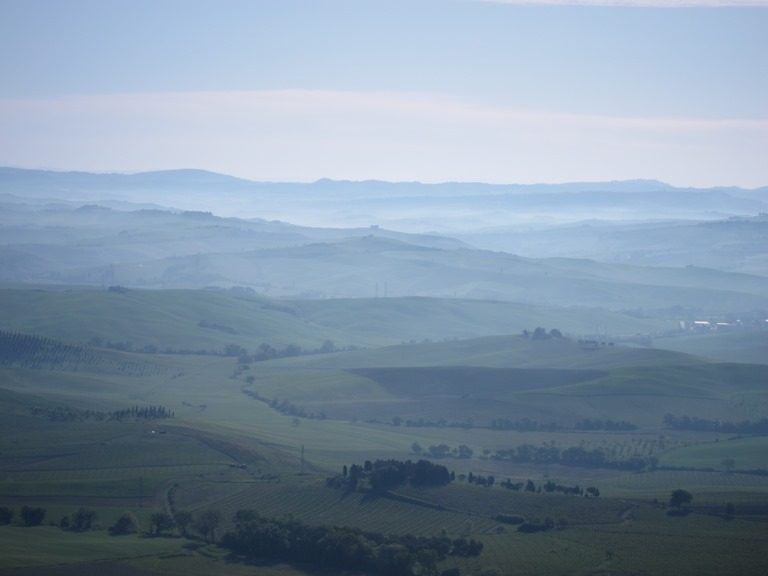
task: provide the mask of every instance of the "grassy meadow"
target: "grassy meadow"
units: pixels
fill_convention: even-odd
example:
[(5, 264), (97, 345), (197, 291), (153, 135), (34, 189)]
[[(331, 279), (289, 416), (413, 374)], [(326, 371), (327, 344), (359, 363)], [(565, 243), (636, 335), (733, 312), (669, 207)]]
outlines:
[[(758, 574), (765, 570), (768, 539), (768, 440), (762, 434), (669, 427), (666, 415), (703, 422), (755, 423), (768, 416), (768, 366), (610, 342), (587, 346), (582, 341), (593, 327), (591, 310), (558, 311), (507, 303), (411, 298), (282, 302), (250, 294), (207, 291), (120, 292), (74, 289), (53, 291), (3, 290), (0, 294), (0, 331), (4, 332), (0, 361), (0, 506), (14, 509), (10, 525), (0, 525), (0, 574), (56, 574), (109, 572), (117, 574), (324, 574), (311, 564), (244, 559), (217, 545), (237, 510), (251, 508), (268, 518), (292, 517), (312, 526), (334, 525), (387, 534), (476, 539), (484, 545), (479, 556), (449, 555), (437, 563), (440, 572), (455, 568), (462, 574)], [(405, 484), (382, 493), (373, 489), (365, 473), (356, 489), (344, 489), (342, 470), (380, 459), (422, 459), (444, 466), (455, 476), (448, 485), (436, 487)], [(212, 539), (196, 524), (150, 536), (153, 513), (188, 511), (197, 519), (213, 509), (223, 518)], [(61, 526), (79, 507), (95, 511), (97, 519), (91, 530), (76, 531)], [(114, 537), (108, 530), (128, 510), (139, 520), (140, 532)], [(665, 328), (663, 322), (613, 316), (626, 332)], [(520, 334), (539, 325), (561, 329), (566, 337), (533, 340)], [(688, 489), (694, 498), (678, 515), (668, 502), (673, 489)], [(46, 509), (40, 526), (26, 526), (20, 512), (24, 506)], [(549, 528), (527, 533), (498, 517), (514, 517)], [(299, 352), (257, 358), (266, 345), (277, 352), (294, 343)], [(576, 495), (547, 490), (547, 485), (580, 488)], [(470, 476), (495, 479), (484, 486), (469, 481)], [(587, 464), (584, 456), (597, 454), (602, 460)], [(505, 487), (530, 482), (534, 489)], [(584, 492), (589, 486), (599, 489), (599, 497)]]

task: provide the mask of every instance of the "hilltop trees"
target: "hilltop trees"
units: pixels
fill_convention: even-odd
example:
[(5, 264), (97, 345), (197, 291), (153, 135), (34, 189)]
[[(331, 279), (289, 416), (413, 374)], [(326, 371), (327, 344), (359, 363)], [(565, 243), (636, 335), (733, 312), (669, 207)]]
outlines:
[[(451, 482), (452, 476), (450, 472), (445, 466), (434, 464), (427, 460), (422, 459), (414, 463), (410, 460), (403, 461), (392, 459), (386, 460), (366, 461), (363, 466), (352, 464), (348, 471), (348, 475), (328, 479), (328, 485), (338, 487), (346, 486), (346, 491), (352, 491), (356, 489), (361, 480), (366, 481), (372, 491), (382, 493), (396, 488), (408, 482), (415, 486), (438, 486), (445, 485)], [(343, 470), (347, 469), (345, 464)]]

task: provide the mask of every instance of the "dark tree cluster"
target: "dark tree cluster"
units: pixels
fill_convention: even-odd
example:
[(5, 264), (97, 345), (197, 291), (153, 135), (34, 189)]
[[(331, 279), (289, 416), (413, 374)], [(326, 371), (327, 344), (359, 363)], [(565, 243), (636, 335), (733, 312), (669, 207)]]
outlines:
[(46, 510), (41, 507), (31, 507), (26, 505), (21, 508), (20, 513), (21, 518), (26, 526), (37, 526), (42, 524), (45, 518)]
[(768, 418), (764, 417), (757, 421), (727, 422), (716, 420), (695, 417), (683, 416), (678, 417), (671, 414), (665, 414), (663, 421), (665, 426), (677, 430), (684, 430), (704, 432), (713, 432), (743, 434), (764, 435), (768, 434)]
[(554, 328), (548, 331), (543, 327), (536, 327), (532, 332), (526, 329), (522, 331), (522, 336), (530, 340), (547, 340), (555, 338), (560, 339), (564, 337), (560, 329)]
[(310, 526), (295, 518), (279, 519), (262, 517), (255, 510), (238, 510), (233, 519), (234, 528), (222, 537), (221, 545), (239, 554), (260, 559), (310, 565), (325, 570), (357, 571), (390, 576), (437, 575), (437, 563), (451, 554), (463, 556), (475, 556), (481, 553), (483, 546), (481, 542), (462, 538), (453, 540), (447, 537), (428, 537), (384, 535), (379, 533), (365, 532), (355, 528), (332, 526)]
[(556, 463), (568, 466), (595, 468), (607, 468), (638, 471), (650, 468), (655, 469), (658, 463), (656, 456), (639, 456), (635, 455), (624, 459), (615, 459), (603, 450), (599, 448), (588, 449), (580, 446), (575, 446), (562, 449), (551, 444), (537, 446), (530, 444), (523, 444), (516, 448), (504, 449), (498, 449), (491, 458), (497, 460), (506, 460), (514, 462), (547, 463)]
[(406, 483), (416, 486), (441, 486), (450, 483), (454, 476), (445, 466), (435, 464), (427, 460), (422, 459), (415, 462), (408, 460), (404, 461), (393, 459), (386, 460), (366, 461), (362, 467), (356, 464), (348, 468), (344, 465), (342, 476), (329, 479), (327, 484), (332, 487), (344, 487), (348, 490), (353, 490), (357, 488), (361, 480), (365, 480), (372, 491), (382, 493), (396, 488)]

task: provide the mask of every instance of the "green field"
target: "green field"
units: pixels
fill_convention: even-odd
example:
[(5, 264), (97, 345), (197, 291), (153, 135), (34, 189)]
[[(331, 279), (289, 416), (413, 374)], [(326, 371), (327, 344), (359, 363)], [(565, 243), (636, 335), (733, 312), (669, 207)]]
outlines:
[[(0, 526), (0, 573), (67, 574), (64, 564), (85, 574), (106, 570), (119, 574), (322, 574), (315, 565), (235, 558), (216, 544), (204, 542), (200, 527), (168, 530), (163, 537), (148, 537), (152, 513), (188, 511), (196, 518), (213, 509), (223, 516), (215, 540), (232, 527), (235, 511), (250, 508), (269, 518), (292, 517), (312, 526), (333, 525), (386, 534), (478, 539), (484, 546), (479, 557), (449, 555), (437, 563), (440, 571), (456, 567), (465, 575), (496, 567), (501, 574), (756, 574), (766, 568), (766, 558), (754, 552), (768, 545), (768, 446), (765, 434), (669, 427), (666, 416), (737, 425), (755, 424), (768, 415), (767, 365), (715, 361), (693, 354), (618, 345), (584, 346), (576, 336), (535, 341), (520, 335), (543, 310), (508, 304), (426, 299), (288, 302), (225, 293), (185, 291), (112, 293), (101, 289), (46, 292), (16, 290), (2, 292), (0, 376), (0, 505), (14, 510), (12, 525)], [(412, 460), (427, 458), (454, 473), (453, 482), (436, 488), (404, 484), (385, 493), (375, 492), (366, 473), (355, 490), (326, 486), (347, 467), (379, 459)], [(59, 525), (80, 507), (96, 510), (98, 520), (93, 530), (73, 531)], [(112, 537), (107, 529), (127, 510), (142, 524), (139, 534)], [(681, 487), (694, 495), (685, 515), (667, 515), (670, 492)], [(551, 520), (551, 529), (526, 534), (495, 516), (518, 516), (535, 525)], [(274, 349), (296, 343), (300, 352), (267, 360), (253, 356), (266, 343)], [(42, 526), (25, 526), (20, 512), (24, 506), (45, 508)], [(568, 495), (543, 489), (547, 484), (581, 488), (581, 494)], [(468, 483), (468, 475), (495, 478), (491, 487)], [(519, 317), (515, 329), (501, 330), (506, 315)], [(580, 314), (574, 310), (562, 320), (576, 326)], [(505, 488), (531, 480), (535, 490)], [(600, 497), (585, 497), (586, 487), (598, 487)], [(150, 407), (162, 407), (164, 417), (148, 416)], [(485, 334), (474, 334), (482, 322), (490, 326)], [(600, 453), (599, 464), (583, 458)]]

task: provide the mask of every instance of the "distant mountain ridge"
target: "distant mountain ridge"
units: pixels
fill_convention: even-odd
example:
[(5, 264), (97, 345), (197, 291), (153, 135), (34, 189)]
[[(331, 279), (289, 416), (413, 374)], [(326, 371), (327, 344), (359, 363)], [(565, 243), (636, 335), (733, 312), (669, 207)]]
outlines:
[(337, 227), (365, 227), (374, 225), (404, 232), (450, 234), (493, 229), (510, 225), (547, 226), (592, 220), (627, 221), (668, 220), (708, 220), (768, 213), (768, 187), (752, 190), (722, 187), (705, 189), (679, 188), (654, 180), (549, 184), (498, 184), (450, 182), (435, 184), (412, 182), (354, 181), (322, 179), (311, 183), (252, 181), (203, 170), (188, 169), (128, 174), (103, 174), (0, 168), (0, 193), (25, 198), (75, 201), (114, 206), (117, 201), (181, 210), (207, 211), (223, 217), (254, 218), (283, 221), (305, 226)]
[(82, 185), (134, 185), (138, 184), (189, 185), (232, 185), (253, 186), (276, 185), (293, 187), (340, 188), (384, 188), (406, 190), (425, 189), (438, 189), (448, 192), (484, 191), (489, 193), (510, 192), (522, 193), (531, 192), (609, 192), (710, 191), (726, 191), (734, 193), (755, 192), (768, 192), (768, 186), (752, 189), (727, 186), (719, 186), (703, 188), (682, 188), (654, 179), (638, 179), (609, 181), (520, 184), (516, 183), (498, 184), (479, 182), (461, 182), (449, 181), (437, 183), (408, 182), (375, 180), (336, 180), (324, 178), (311, 182), (284, 182), (252, 180), (201, 169), (184, 168), (132, 173), (96, 173), (84, 171), (63, 171), (4, 167), (0, 166), (0, 187), (4, 188), (10, 184), (44, 185), (54, 182)]

